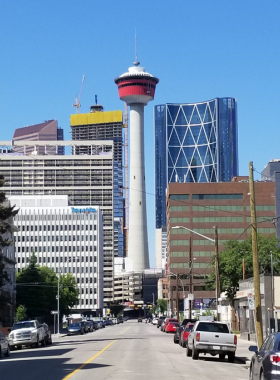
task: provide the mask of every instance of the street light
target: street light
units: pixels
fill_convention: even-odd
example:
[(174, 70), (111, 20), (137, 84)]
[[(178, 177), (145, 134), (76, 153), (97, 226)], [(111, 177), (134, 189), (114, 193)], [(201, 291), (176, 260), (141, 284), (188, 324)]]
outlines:
[[(178, 280), (180, 280), (182, 286), (183, 292), (183, 297), (185, 300), (185, 294), (184, 285), (182, 280), (179, 276), (179, 275), (172, 272), (168, 269), (165, 270), (170, 273), (172, 275), (176, 276), (176, 301), (177, 317), (178, 321), (179, 319), (179, 304), (178, 287)], [(173, 298), (172, 301), (173, 303)], [(172, 310), (172, 307), (171, 308)]]
[(219, 267), (218, 254), (219, 256), (218, 249), (218, 231), (217, 226), (214, 226), (214, 239), (208, 237), (195, 231), (183, 226), (173, 226), (175, 227), (171, 227), (171, 229), (185, 229), (214, 243), (215, 247), (215, 265), (216, 285), (216, 298), (217, 316), (217, 320), (219, 320), (218, 305), (218, 300), (220, 297), (220, 292), (219, 273)]

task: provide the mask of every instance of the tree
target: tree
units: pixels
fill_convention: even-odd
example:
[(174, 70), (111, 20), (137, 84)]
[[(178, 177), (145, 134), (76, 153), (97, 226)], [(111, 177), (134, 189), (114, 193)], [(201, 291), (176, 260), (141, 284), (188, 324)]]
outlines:
[[(17, 305), (25, 305), (27, 312), (29, 318), (43, 317), (47, 320), (50, 316), (50, 312), (57, 309), (58, 276), (56, 274), (51, 268), (45, 267), (39, 267), (37, 263), (37, 259), (34, 252), (33, 252), (28, 265), (24, 270), (17, 274)], [(71, 274), (64, 275), (60, 276), (60, 315), (69, 314), (69, 310), (77, 304), (78, 300), (78, 290), (75, 279)]]
[[(242, 262), (244, 257), (245, 263), (245, 268), (246, 278), (253, 277), (252, 248), (252, 240), (250, 236), (246, 241), (229, 240), (229, 241), (225, 243), (225, 248), (219, 255), (219, 270), (221, 291), (226, 293), (227, 298), (232, 302), (234, 298), (240, 282), (243, 277)], [(265, 273), (271, 273), (271, 259), (270, 254), (273, 253), (275, 264), (274, 271), (280, 273), (280, 250), (278, 246), (279, 241), (275, 236), (271, 235), (267, 237), (258, 234), (258, 249), (260, 274)], [(208, 289), (215, 289), (215, 270), (210, 275), (208, 281)]]
[(25, 320), (27, 317), (26, 310), (25, 306), (21, 305), (19, 305), (16, 311), (15, 323), (16, 322), (17, 322)]
[[(3, 291), (3, 287), (10, 282), (9, 274), (8, 274), (6, 269), (8, 264), (15, 265), (14, 261), (9, 259), (4, 253), (4, 248), (14, 244), (13, 240), (11, 239), (12, 233), (13, 218), (17, 214), (19, 210), (15, 210), (15, 206), (11, 207), (3, 191), (0, 191), (0, 320), (6, 320), (5, 309), (8, 313), (9, 316), (10, 312), (8, 309), (14, 306), (13, 303), (12, 296), (10, 293)], [(0, 188), (4, 186), (5, 181), (4, 177), (0, 174)]]
[(167, 311), (167, 300), (165, 299), (158, 299), (157, 302), (158, 307), (159, 306), (161, 314), (162, 313), (163, 313)]

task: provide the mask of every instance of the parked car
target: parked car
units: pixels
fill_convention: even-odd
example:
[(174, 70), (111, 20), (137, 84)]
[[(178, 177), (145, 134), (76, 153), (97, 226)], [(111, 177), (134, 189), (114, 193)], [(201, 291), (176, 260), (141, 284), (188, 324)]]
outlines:
[(157, 325), (158, 321), (158, 319), (160, 318), (157, 317), (153, 318), (152, 323), (153, 325)]
[(179, 323), (178, 319), (174, 318), (167, 318), (164, 322), (162, 326), (161, 331), (165, 332), (166, 328), (166, 326), (169, 324), (167, 323), (173, 322), (177, 322)]
[(157, 328), (160, 328), (162, 324), (165, 319), (165, 318), (166, 317), (162, 316), (158, 318), (157, 324)]
[(119, 323), (123, 323), (123, 317), (118, 317), (118, 319)]
[(69, 324), (67, 328), (67, 335), (72, 335), (79, 334), (83, 335), (85, 332), (84, 325), (83, 327), (82, 322), (77, 322), (75, 323)]
[(274, 380), (279, 379), (279, 375), (280, 373), (279, 369), (280, 361), (280, 333), (272, 333), (267, 336), (259, 350), (257, 346), (250, 346), (248, 350), (255, 353), (252, 357), (250, 365), (250, 373), (249, 380)]
[(40, 343), (43, 347), (45, 344), (45, 331), (43, 326), (39, 324), (38, 320), (32, 320), (28, 321), (23, 321), (15, 323), (8, 337), (8, 340), (11, 351), (15, 348), (20, 349), (24, 346), (30, 346), (34, 345), (35, 347), (39, 347)]
[(138, 322), (142, 322), (142, 318), (140, 318), (139, 317)]
[(7, 357), (11, 356), (10, 355), (10, 348), (8, 340), (3, 334), (4, 333), (0, 332), (0, 360), (3, 354), (4, 355)]
[(197, 321), (194, 326), (188, 337), (186, 345), (186, 356), (192, 356), (192, 359), (197, 360), (200, 353), (207, 353), (213, 356), (218, 355), (220, 359), (224, 359), (227, 354), (228, 358), (228, 361), (233, 363), (235, 359), (235, 354), (237, 343), (237, 335), (231, 334), (227, 325), (227, 324), (220, 322), (213, 322)]
[(87, 333), (89, 332), (89, 327), (90, 329), (89, 323), (88, 325), (87, 321), (82, 321), (80, 322), (84, 329), (84, 332)]
[(188, 323), (185, 327), (184, 325), (180, 335), (179, 341), (179, 345), (182, 347), (186, 347), (187, 340), (190, 333), (194, 325), (194, 323)]
[(178, 326), (179, 328), (179, 325), (180, 327), (179, 322), (171, 321), (166, 325), (165, 330), (165, 332), (168, 333), (175, 333), (175, 332)]
[(45, 342), (46, 345), (51, 345), (52, 343), (52, 337), (51, 332), (48, 325), (45, 323), (42, 324), (42, 325), (44, 329), (45, 333), (45, 338), (44, 336)]
[(105, 326), (110, 326), (114, 325), (113, 321), (109, 319), (108, 319), (103, 322), (105, 322)]
[(187, 324), (191, 322), (192, 323), (194, 324), (197, 320), (195, 319), (184, 319), (179, 327), (178, 326), (174, 335), (174, 342), (175, 344), (179, 343), (180, 345), (181, 334)]

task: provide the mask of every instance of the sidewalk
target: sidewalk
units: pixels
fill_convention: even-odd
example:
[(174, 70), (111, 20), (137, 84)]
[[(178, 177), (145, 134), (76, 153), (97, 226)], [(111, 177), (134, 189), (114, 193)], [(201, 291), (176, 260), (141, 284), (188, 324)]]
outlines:
[(249, 341), (239, 338), (238, 339), (237, 343), (236, 356), (236, 360), (242, 362), (247, 365), (250, 365), (251, 357), (252, 357), (254, 353), (249, 351), (249, 346), (254, 345), (256, 345), (257, 344), (253, 341)]

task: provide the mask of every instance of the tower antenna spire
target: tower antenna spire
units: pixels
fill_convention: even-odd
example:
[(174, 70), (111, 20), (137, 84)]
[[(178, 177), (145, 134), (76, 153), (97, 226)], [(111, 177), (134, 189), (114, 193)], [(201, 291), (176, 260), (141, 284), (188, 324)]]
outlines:
[(136, 27), (135, 29), (135, 62), (133, 63), (135, 66), (139, 66), (140, 62), (138, 62), (137, 55), (137, 40)]

